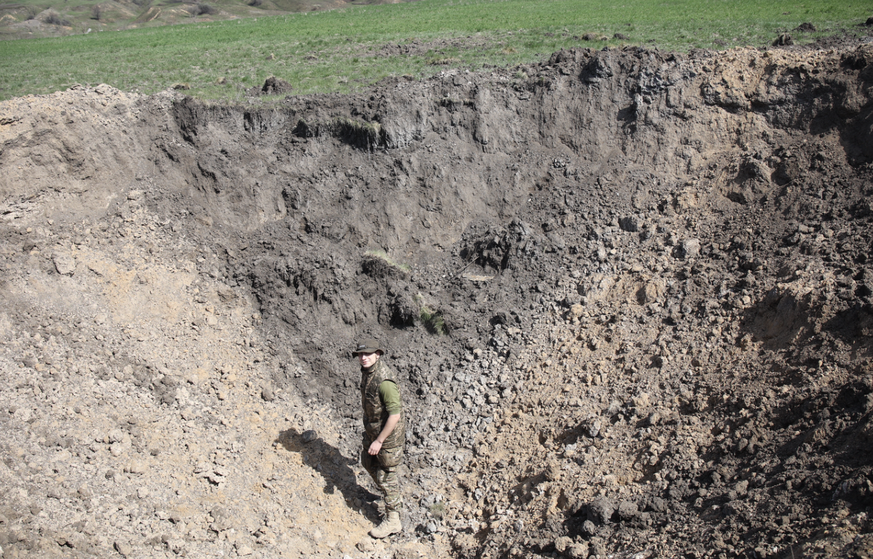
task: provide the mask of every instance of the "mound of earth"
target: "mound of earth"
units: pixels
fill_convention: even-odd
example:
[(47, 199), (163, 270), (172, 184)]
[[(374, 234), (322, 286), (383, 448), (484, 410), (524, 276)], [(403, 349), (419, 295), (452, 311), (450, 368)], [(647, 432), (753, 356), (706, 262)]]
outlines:
[[(634, 48), (556, 52), (546, 64), (474, 73), (449, 70), (428, 80), (391, 79), (360, 95), (289, 96), (275, 110), (206, 105), (171, 91), (145, 98), (101, 85), (0, 103), (0, 554), (4, 557), (660, 557), (870, 557), (873, 552), (873, 418), (873, 226), (873, 45), (855, 39), (820, 47), (675, 54)], [(348, 353), (358, 338), (372, 335), (382, 340), (400, 377), (410, 423), (404, 480), (405, 531), (387, 542), (368, 538), (380, 501), (357, 459), (361, 431), (357, 365)]]
[(287, 94), (291, 92), (293, 88), (287, 81), (271, 76), (266, 79), (262, 86), (249, 89), (247, 93), (251, 96), (255, 97), (265, 95), (278, 95)]

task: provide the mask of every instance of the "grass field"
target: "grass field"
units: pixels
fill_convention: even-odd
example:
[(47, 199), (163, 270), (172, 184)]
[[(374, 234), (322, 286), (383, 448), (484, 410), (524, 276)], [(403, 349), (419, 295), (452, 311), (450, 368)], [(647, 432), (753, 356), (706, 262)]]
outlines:
[[(332, 10), (171, 25), (160, 25), (49, 38), (0, 41), (0, 99), (65, 89), (74, 84), (105, 83), (124, 90), (153, 93), (176, 85), (195, 97), (225, 102), (242, 101), (245, 89), (260, 85), (271, 75), (291, 83), (295, 93), (356, 91), (388, 76), (426, 77), (451, 66), (476, 70), (488, 66), (509, 66), (541, 60), (560, 48), (636, 45), (683, 51), (694, 48), (721, 49), (737, 46), (766, 46), (782, 33), (789, 32), (796, 43), (811, 42), (818, 37), (845, 32), (868, 34), (864, 22), (873, 12), (873, 3), (853, 0), (808, 0), (804, 2), (772, 0), (628, 0), (613, 2), (586, 0), (424, 0), (404, 4), (358, 5)], [(152, 2), (139, 6), (142, 11), (179, 9), (179, 3), (163, 5)], [(803, 23), (813, 24), (815, 31), (796, 30)]]

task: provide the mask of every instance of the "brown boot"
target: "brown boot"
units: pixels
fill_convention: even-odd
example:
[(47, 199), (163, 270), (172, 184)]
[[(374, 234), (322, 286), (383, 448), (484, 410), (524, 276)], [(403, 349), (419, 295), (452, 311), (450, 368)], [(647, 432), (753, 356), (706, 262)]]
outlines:
[(377, 539), (381, 539), (393, 534), (399, 533), (402, 531), (402, 527), (399, 512), (395, 511), (389, 511), (381, 523), (369, 532), (370, 536)]

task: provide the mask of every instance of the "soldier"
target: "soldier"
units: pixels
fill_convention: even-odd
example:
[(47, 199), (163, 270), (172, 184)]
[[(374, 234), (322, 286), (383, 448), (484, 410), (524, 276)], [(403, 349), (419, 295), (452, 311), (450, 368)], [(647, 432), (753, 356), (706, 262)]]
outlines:
[(380, 359), (385, 352), (375, 340), (365, 340), (351, 353), (357, 356), (360, 363), (362, 376), (361, 383), (364, 428), (362, 464), (383, 494), (385, 516), (382, 522), (370, 531), (371, 537), (380, 539), (402, 531), (401, 519), (402, 499), (397, 469), (403, 462), (405, 439), (405, 423), (398, 383), (392, 371)]

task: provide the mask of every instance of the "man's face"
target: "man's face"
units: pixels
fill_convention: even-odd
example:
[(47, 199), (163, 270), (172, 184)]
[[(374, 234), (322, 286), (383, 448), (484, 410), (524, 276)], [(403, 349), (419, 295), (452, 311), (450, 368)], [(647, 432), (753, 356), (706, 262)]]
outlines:
[(370, 367), (378, 361), (380, 355), (377, 351), (373, 353), (362, 353), (358, 354), (359, 360), (362, 367), (366, 368)]

